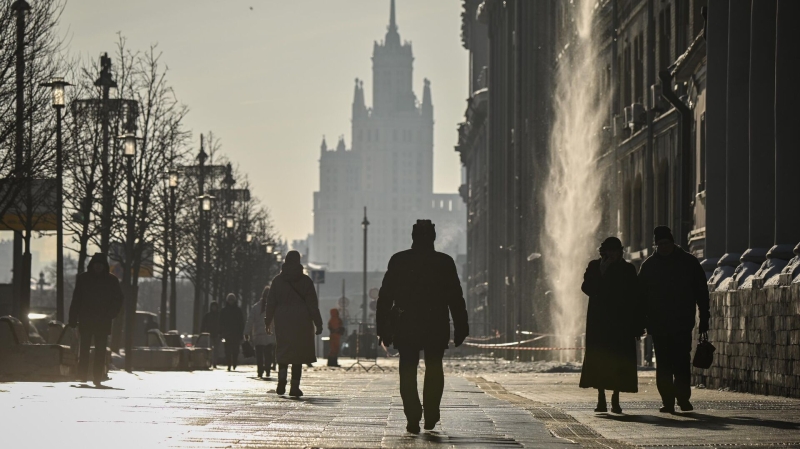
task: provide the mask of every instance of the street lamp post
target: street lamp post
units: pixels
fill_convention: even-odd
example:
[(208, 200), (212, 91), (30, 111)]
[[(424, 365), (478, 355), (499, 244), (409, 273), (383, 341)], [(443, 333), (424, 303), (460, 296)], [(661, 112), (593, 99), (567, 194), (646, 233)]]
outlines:
[(169, 173), (170, 209), (170, 250), (171, 256), (169, 260), (170, 292), (169, 313), (169, 329), (173, 330), (177, 329), (177, 302), (176, 279), (176, 266), (177, 253), (176, 230), (176, 191), (179, 182), (178, 171), (172, 168)]
[(202, 133), (199, 153), (197, 157), (199, 170), (198, 171), (199, 203), (198, 208), (199, 218), (196, 254), (195, 292), (193, 316), (193, 333), (198, 334), (200, 331), (200, 322), (204, 312), (204, 289), (205, 291), (204, 276), (205, 228), (205, 212), (211, 210), (211, 200), (204, 191), (205, 171), (205, 163), (208, 157), (204, 149)]
[(367, 243), (368, 227), (370, 223), (367, 218), (367, 208), (365, 205), (364, 210), (364, 218), (362, 222), (363, 236), (364, 242), (363, 246), (364, 250), (363, 259), (363, 282), (362, 323), (367, 324), (367, 318), (368, 296), (367, 291)]
[(131, 283), (131, 275), (134, 247), (134, 219), (132, 207), (133, 175), (133, 162), (136, 152), (136, 137), (132, 134), (127, 134), (123, 136), (123, 154), (126, 158), (127, 174), (126, 231), (126, 239), (123, 275), (123, 281), (128, 297), (126, 302), (125, 349), (126, 353), (125, 362), (125, 370), (131, 373), (132, 369), (133, 353), (132, 355), (135, 322), (136, 304), (135, 292)]
[(52, 105), (56, 113), (56, 202), (55, 206), (56, 212), (56, 223), (57, 251), (56, 256), (57, 260), (56, 275), (56, 298), (57, 320), (61, 322), (65, 322), (64, 299), (64, 272), (63, 249), (63, 159), (62, 136), (62, 110), (65, 105), (65, 86), (72, 86), (62, 78), (53, 78), (50, 83), (41, 84), (44, 87), (50, 87), (52, 91)]

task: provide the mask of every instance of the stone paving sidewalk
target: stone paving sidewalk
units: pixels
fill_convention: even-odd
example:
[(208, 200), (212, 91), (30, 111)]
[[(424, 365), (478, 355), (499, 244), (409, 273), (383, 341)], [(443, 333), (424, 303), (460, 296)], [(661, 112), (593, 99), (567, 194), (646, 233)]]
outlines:
[(275, 382), (256, 379), (253, 367), (244, 366), (237, 372), (214, 371), (149, 373), (112, 372), (108, 390), (78, 386), (74, 383), (0, 383), (0, 436), (5, 447), (113, 447), (117, 448), (186, 447), (210, 448), (293, 447), (522, 447), (559, 448), (564, 447), (769, 446), (800, 447), (800, 400), (707, 390), (693, 390), (694, 414), (666, 415), (657, 412), (659, 402), (652, 372), (640, 372), (640, 394), (622, 394), (623, 416), (593, 413), (596, 392), (577, 388), (579, 374), (512, 372), (503, 374), (473, 367), (460, 375), (447, 375), (441, 422), (433, 432), (416, 435), (406, 433), (395, 362), (382, 363), (387, 372), (317, 368), (304, 371), (303, 389), (306, 395), (298, 400), (275, 396)]
[(570, 442), (553, 437), (544, 424), (523, 409), (484, 393), (476, 384), (458, 376), (448, 377), (442, 408), (442, 421), (433, 432), (412, 435), (406, 432), (396, 373), (327, 371), (305, 371), (302, 387), (306, 395), (299, 400), (278, 397), (274, 392), (275, 382), (256, 379), (251, 367), (240, 367), (240, 371), (232, 373), (222, 371), (200, 372), (134, 373), (112, 372), (108, 390), (77, 386), (73, 383), (0, 383), (0, 422), (4, 447), (166, 447), (239, 448), (262, 447), (526, 447), (558, 448), (572, 446)]
[[(534, 373), (486, 375), (476, 381), (486, 390), (495, 395), (528, 410), (543, 421), (557, 435), (579, 441), (586, 447), (656, 447), (675, 446), (680, 447), (709, 446), (760, 447), (765, 446), (800, 447), (800, 400), (795, 399), (693, 388), (691, 401), (694, 407), (693, 413), (662, 414), (658, 412), (661, 402), (656, 389), (654, 371), (639, 372), (639, 392), (635, 394), (621, 394), (622, 415), (607, 413), (597, 414), (593, 412), (597, 399), (596, 390), (580, 389), (578, 383), (580, 375), (575, 373), (549, 374)], [(578, 435), (577, 439), (572, 437), (569, 426), (559, 428), (562, 423), (571, 421), (573, 428), (588, 429), (596, 436)], [(560, 413), (560, 419), (552, 420), (547, 414)]]

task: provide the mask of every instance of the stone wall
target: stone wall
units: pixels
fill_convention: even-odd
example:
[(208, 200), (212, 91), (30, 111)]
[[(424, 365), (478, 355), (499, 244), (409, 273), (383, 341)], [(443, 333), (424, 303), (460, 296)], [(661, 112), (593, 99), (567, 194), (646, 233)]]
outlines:
[(715, 389), (726, 388), (736, 391), (781, 396), (800, 397), (800, 283), (796, 282), (787, 286), (711, 292), (711, 315), (709, 340), (717, 349), (712, 367), (708, 370), (693, 369), (693, 383)]

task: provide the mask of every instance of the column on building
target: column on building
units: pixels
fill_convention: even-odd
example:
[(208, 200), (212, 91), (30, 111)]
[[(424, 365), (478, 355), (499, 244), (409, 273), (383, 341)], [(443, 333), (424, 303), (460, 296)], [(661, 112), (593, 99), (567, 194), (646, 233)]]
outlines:
[(797, 244), (800, 240), (800, 177), (797, 172), (800, 167), (800, 152), (797, 141), (797, 109), (800, 104), (800, 90), (797, 85), (797, 66), (800, 59), (800, 36), (796, 21), (800, 14), (800, 2), (793, 0), (778, 0), (777, 17), (775, 64), (775, 184), (775, 244)]
[(777, 0), (759, 0), (752, 2), (750, 34), (749, 138), (749, 248), (759, 256), (767, 251), (774, 243), (775, 215), (775, 135), (775, 98), (774, 94), (775, 78), (775, 21)]
[(726, 227), (726, 252), (730, 254), (740, 254), (748, 248), (749, 194), (749, 148), (748, 144), (749, 138), (748, 124), (749, 114), (750, 2), (738, 0), (729, 0), (727, 69), (726, 134)]
[(706, 41), (707, 49), (707, 77), (706, 104), (706, 152), (705, 157), (706, 183), (705, 187), (706, 197), (706, 228), (705, 259), (717, 259), (723, 256), (726, 250), (726, 217), (727, 213), (725, 152), (726, 148), (726, 105), (727, 79), (728, 39), (728, 0), (709, 0)]

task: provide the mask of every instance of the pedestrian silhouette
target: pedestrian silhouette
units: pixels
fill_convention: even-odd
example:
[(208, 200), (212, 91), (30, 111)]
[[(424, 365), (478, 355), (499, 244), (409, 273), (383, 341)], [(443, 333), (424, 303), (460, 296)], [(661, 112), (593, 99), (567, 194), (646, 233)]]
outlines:
[(466, 307), (455, 263), (449, 255), (434, 251), (434, 241), (436, 237), (435, 227), (430, 220), (418, 220), (412, 229), (412, 249), (396, 253), (391, 259), (380, 290), (377, 305), (377, 333), (384, 345), (393, 344), (400, 354), (399, 366), (400, 390), (409, 432), (416, 433), (420, 431), (419, 422), (423, 415), (423, 406), (420, 402), (417, 387), (417, 369), (420, 357), (420, 350), (424, 351), (425, 375), (423, 394), (425, 429), (430, 431), (440, 419), (440, 406), (444, 385), (442, 359), (450, 340), (450, 314), (453, 318), (455, 346), (460, 346), (469, 333)]
[(273, 361), (275, 345), (275, 336), (267, 331), (268, 326), (264, 324), (264, 320), (266, 313), (267, 298), (270, 288), (268, 285), (263, 291), (260, 299), (252, 308), (248, 318), (245, 330), (246, 337), (251, 341), (255, 348), (255, 352), (258, 378), (260, 378), (265, 374), (268, 379), (270, 376), (270, 371)]
[(213, 367), (217, 369), (217, 361), (216, 356), (217, 348), (221, 345), (220, 324), (220, 317), (219, 304), (215, 301), (210, 304), (210, 310), (203, 317), (201, 324), (201, 332), (210, 334), (212, 350), (212, 359)]
[(586, 330), (586, 347), (579, 386), (583, 388), (596, 388), (598, 392), (598, 401), (595, 412), (607, 412), (605, 389), (613, 390), (612, 401), (612, 413), (623, 413), (618, 399), (620, 392), (636, 393), (638, 389), (636, 358), (636, 338), (644, 333), (643, 319), (637, 285), (637, 276), (635, 267), (623, 259), (623, 248), (620, 240), (614, 237), (609, 237), (603, 241), (598, 250), (601, 257), (589, 262), (581, 288), (583, 292), (589, 296)]
[(709, 307), (709, 295), (705, 273), (698, 259), (675, 244), (670, 228), (663, 226), (654, 228), (654, 241), (657, 248), (656, 253), (649, 257), (643, 262), (638, 276), (640, 288), (645, 299), (645, 306), (647, 334), (652, 334), (656, 358), (656, 384), (663, 403), (660, 412), (674, 413), (676, 400), (682, 411), (693, 410), (690, 399), (692, 331), (696, 323), (696, 310), (699, 309), (700, 322), (699, 331), (704, 335), (708, 330), (710, 314)]
[(95, 386), (100, 386), (106, 375), (106, 350), (108, 338), (111, 331), (112, 321), (121, 310), (123, 302), (123, 295), (118, 278), (110, 273), (110, 268), (105, 254), (95, 253), (91, 259), (85, 273), (78, 274), (69, 311), (69, 327), (78, 327), (80, 335), (79, 360), (77, 375), (80, 382), (88, 381), (88, 369), (92, 340), (94, 340), (95, 351), (93, 365), (93, 381)]
[(339, 351), (341, 344), (341, 336), (346, 333), (343, 322), (339, 316), (339, 310), (335, 308), (330, 310), (330, 318), (328, 322), (328, 327), (330, 334), (329, 345), (330, 347), (328, 357), (328, 366), (335, 367), (339, 367), (338, 361)]
[(225, 340), (224, 345), (227, 367), (227, 371), (236, 370), (241, 341), (244, 337), (244, 330), (245, 324), (242, 311), (238, 304), (237, 298), (235, 294), (229, 293), (226, 298), (226, 304), (220, 313), (220, 330), (222, 338)]
[(272, 282), (267, 301), (265, 323), (274, 322), (274, 331), (276, 338), (276, 356), (278, 364), (278, 382), (275, 393), (284, 395), (288, 374), (288, 365), (292, 364), (292, 375), (289, 396), (299, 397), (304, 394), (299, 388), (302, 372), (302, 365), (316, 362), (316, 355), (314, 333), (319, 336), (323, 330), (323, 324), (318, 305), (318, 300), (313, 282), (303, 271), (299, 253), (291, 250), (286, 256), (281, 272)]

